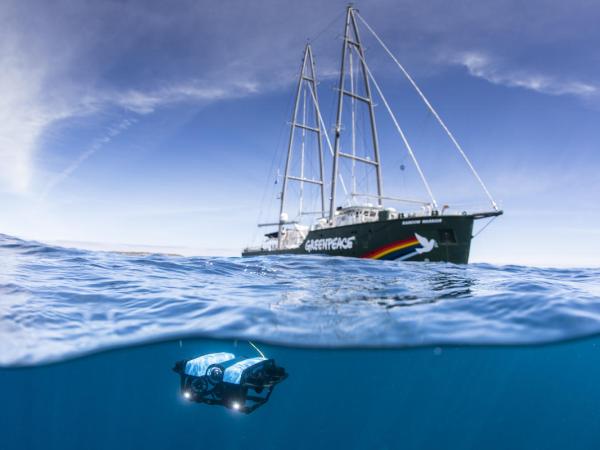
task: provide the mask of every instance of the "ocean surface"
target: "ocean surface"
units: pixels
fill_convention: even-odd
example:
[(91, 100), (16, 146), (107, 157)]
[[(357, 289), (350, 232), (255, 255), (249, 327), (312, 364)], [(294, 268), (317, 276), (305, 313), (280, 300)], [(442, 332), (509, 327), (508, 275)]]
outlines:
[[(0, 235), (0, 449), (161, 449), (166, 448), (347, 449), (519, 449), (600, 449), (600, 290), (600, 268), (557, 269), (479, 264), (464, 265), (378, 261), (312, 256), (226, 258), (114, 253), (62, 248)], [(272, 357), (290, 376), (275, 388), (269, 401), (250, 415), (184, 400), (179, 389), (179, 376), (171, 370), (175, 362), (222, 350), (253, 358), (258, 353), (247, 341), (253, 341), (267, 357)]]

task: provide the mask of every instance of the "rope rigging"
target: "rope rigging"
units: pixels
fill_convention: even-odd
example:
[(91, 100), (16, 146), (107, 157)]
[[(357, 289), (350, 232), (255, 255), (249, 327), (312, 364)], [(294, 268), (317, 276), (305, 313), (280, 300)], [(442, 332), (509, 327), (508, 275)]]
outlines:
[(438, 205), (430, 187), (417, 159), (413, 150), (397, 120), (379, 85), (365, 61), (362, 55), (358, 54), (359, 57), (363, 63), (365, 69), (385, 107), (399, 134), (406, 148), (410, 155), (422, 181), (432, 202), (432, 206), (437, 209)]
[(494, 199), (468, 157), (450, 130), (413, 79), (405, 68), (397, 59), (378, 35), (370, 26), (358, 11), (354, 10), (355, 15), (357, 16), (398, 67), (416, 91), (424, 103), (434, 116), (460, 154), (463, 158), (490, 201), (494, 210), (498, 211), (499, 209)]

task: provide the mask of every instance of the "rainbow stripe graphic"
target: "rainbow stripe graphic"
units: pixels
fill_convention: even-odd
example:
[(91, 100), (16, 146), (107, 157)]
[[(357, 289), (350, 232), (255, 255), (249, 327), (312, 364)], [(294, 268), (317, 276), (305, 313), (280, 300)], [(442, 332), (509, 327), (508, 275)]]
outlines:
[(382, 259), (387, 259), (391, 260), (398, 259), (406, 259), (417, 254), (418, 253), (414, 250), (421, 245), (415, 235), (413, 237), (405, 240), (393, 242), (365, 254), (361, 256), (361, 258)]

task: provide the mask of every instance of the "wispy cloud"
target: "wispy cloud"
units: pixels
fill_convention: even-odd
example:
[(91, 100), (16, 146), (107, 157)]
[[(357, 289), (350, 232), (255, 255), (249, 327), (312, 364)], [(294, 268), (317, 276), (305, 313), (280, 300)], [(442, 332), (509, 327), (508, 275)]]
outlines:
[(117, 124), (109, 128), (104, 136), (94, 141), (88, 149), (84, 151), (61, 172), (52, 178), (40, 196), (40, 200), (44, 200), (49, 193), (58, 185), (63, 182), (87, 160), (102, 148), (108, 144), (117, 136), (127, 129), (136, 122), (136, 119), (125, 119)]
[(208, 102), (241, 97), (257, 93), (260, 87), (258, 83), (249, 81), (236, 81), (227, 83), (214, 83), (211, 87), (210, 83), (192, 82), (151, 91), (129, 90), (122, 93), (116, 93), (97, 100), (102, 103), (115, 104), (131, 111), (141, 114), (147, 114), (155, 111), (158, 107), (179, 102)]
[[(258, 92), (259, 88), (256, 83), (248, 82), (237, 82), (221, 86), (208, 86), (195, 82), (146, 92), (135, 90), (131, 90), (121, 93), (102, 93), (95, 97), (85, 99), (77, 110), (73, 110), (73, 114), (100, 110), (108, 106), (118, 106), (140, 115), (150, 114), (158, 108), (171, 104), (181, 102), (211, 102), (231, 98), (243, 97)], [(125, 131), (138, 120), (134, 116), (122, 120), (108, 129), (104, 135), (97, 139), (62, 171), (52, 178), (40, 195), (40, 200), (44, 200), (50, 192), (74, 173), (83, 163)], [(34, 146), (30, 145), (25, 147), (30, 149)], [(50, 122), (43, 125), (48, 126)]]
[[(158, 12), (151, 9), (164, 9), (159, 5), (149, 9), (142, 5), (125, 6), (84, 2), (80, 5), (58, 2), (54, 9), (69, 8), (69, 17), (57, 15), (58, 24), (49, 22), (43, 13), (45, 6), (35, 2), (6, 0), (0, 8), (0, 142), (0, 192), (29, 194), (35, 174), (36, 153), (43, 146), (46, 133), (58, 122), (70, 118), (86, 116), (90, 117), (109, 108), (119, 107), (134, 114), (146, 115), (163, 106), (184, 102), (193, 102), (198, 105), (256, 94), (266, 86), (260, 70), (268, 70), (264, 64), (256, 64), (251, 38), (245, 40), (246, 44), (238, 56), (224, 60), (223, 40), (216, 20), (211, 20), (206, 13), (190, 7)], [(48, 183), (41, 195), (45, 196), (102, 147), (117, 136), (110, 133), (92, 144)], [(201, 39), (190, 39), (190, 35), (206, 33), (215, 28), (213, 50)], [(147, 52), (148, 41), (160, 36), (159, 52)], [(128, 60), (141, 57), (141, 63), (129, 68)], [(228, 45), (239, 38), (227, 33)], [(274, 71), (275, 79), (282, 72)], [(35, 27), (36, 33), (29, 32)]]
[(464, 52), (452, 58), (451, 62), (464, 66), (472, 76), (482, 78), (495, 84), (527, 89), (550, 95), (571, 95), (586, 98), (599, 94), (599, 87), (590, 83), (574, 80), (567, 80), (554, 76), (511, 67), (507, 64), (482, 52)]
[[(0, 6), (0, 185), (0, 191), (28, 192), (35, 170), (36, 150), (50, 151), (42, 143), (46, 132), (62, 119), (96, 113), (115, 106), (140, 115), (150, 114), (162, 106), (185, 102), (205, 103), (257, 94), (286, 84), (295, 76), (305, 38), (325, 33), (318, 43), (317, 70), (322, 80), (336, 72), (340, 41), (332, 38), (341, 31), (331, 20), (337, 16), (341, 22), (346, 0), (290, 2), (282, 9), (279, 0), (260, 0), (247, 5), (232, 1), (215, 3), (193, 0), (181, 0), (173, 4), (156, 1), (106, 2), (56, 0), (52, 5), (38, 0), (4, 0)], [(600, 85), (577, 78), (578, 70), (597, 73), (580, 50), (569, 63), (570, 76), (543, 66), (551, 59), (519, 69), (511, 55), (518, 49), (522, 58), (530, 45), (546, 45), (550, 39), (594, 44), (597, 25), (593, 12), (600, 9), (577, 0), (578, 7), (569, 6), (572, 16), (564, 13), (565, 7), (534, 0), (523, 5), (512, 0), (500, 0), (491, 6), (486, 3), (453, 4), (440, 0), (430, 2), (379, 0), (376, 8), (364, 4), (364, 14), (410, 68), (431, 63), (433, 72), (448, 64), (463, 64), (472, 75), (486, 79), (493, 83), (525, 88), (552, 95), (573, 95), (584, 98), (597, 96)], [(457, 56), (450, 60), (432, 62), (431, 55), (442, 53)], [(476, 39), (482, 52), (465, 52)]]
[(32, 65), (15, 41), (4, 35), (0, 42), (0, 191), (25, 192), (32, 177), (32, 161), (34, 148), (45, 129), (53, 123), (71, 114), (68, 107), (60, 102), (49, 102), (44, 97), (44, 84), (47, 68), (42, 64)]

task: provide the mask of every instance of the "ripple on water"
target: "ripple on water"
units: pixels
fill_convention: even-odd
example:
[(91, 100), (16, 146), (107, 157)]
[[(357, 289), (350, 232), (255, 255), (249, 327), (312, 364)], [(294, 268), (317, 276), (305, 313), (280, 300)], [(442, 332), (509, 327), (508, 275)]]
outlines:
[(295, 346), (349, 347), (410, 346), (453, 344), (524, 344), (548, 342), (594, 334), (600, 332), (600, 269), (560, 269), (482, 264), (458, 265), (439, 263), (393, 262), (313, 256), (291, 256), (243, 258), (212, 258), (112, 253), (60, 248), (0, 235), (0, 366), (26, 365), (58, 360), (111, 347), (175, 337), (198, 336), (254, 339)]

